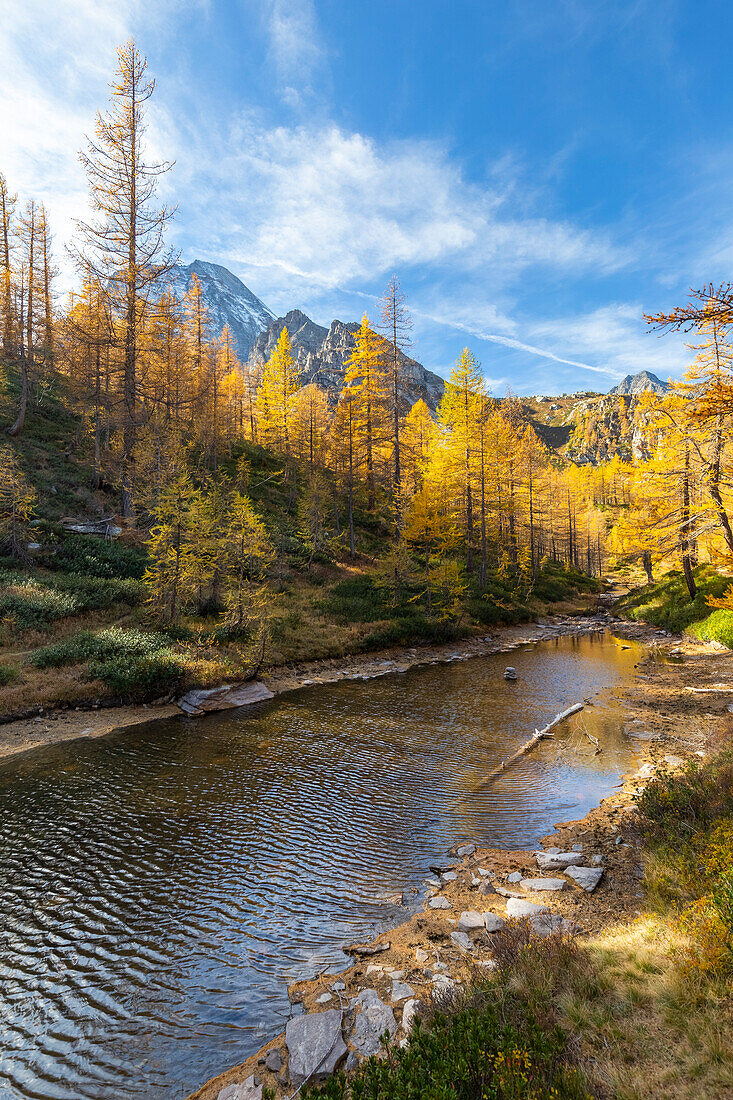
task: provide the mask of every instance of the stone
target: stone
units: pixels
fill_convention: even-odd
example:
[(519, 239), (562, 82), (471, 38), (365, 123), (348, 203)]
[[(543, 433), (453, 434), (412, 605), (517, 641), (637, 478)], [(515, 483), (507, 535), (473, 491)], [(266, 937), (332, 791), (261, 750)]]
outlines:
[(499, 885), (497, 885), (493, 892), (505, 898), (521, 898), (523, 895), (518, 890)]
[(262, 1086), (256, 1077), (250, 1075), (244, 1082), (227, 1086), (218, 1093), (217, 1100), (262, 1100), (263, 1094)]
[(504, 676), (505, 680), (517, 680), (517, 673), (515, 668), (511, 666), (507, 666), (504, 671)]
[(317, 1004), (323, 1004), (329, 1002), (332, 998), (332, 994), (328, 992), (324, 992), (315, 999)]
[(338, 1063), (348, 1050), (341, 1034), (341, 1012), (337, 1009), (331, 1009), (324, 1012), (310, 1013), (287, 1021), (285, 1036), (289, 1059), (289, 1074), (294, 1085), (299, 1086), (307, 1079), (314, 1081), (323, 1080), (333, 1073)]
[(429, 898), (428, 905), (431, 909), (439, 909), (444, 910), (452, 908), (451, 904), (447, 898), (441, 896)]
[(543, 914), (536, 914), (530, 918), (530, 924), (533, 932), (541, 938), (545, 938), (557, 932), (561, 932), (565, 934), (569, 934), (577, 931), (577, 926), (571, 921), (557, 914), (547, 912)]
[(459, 931), (455, 931), (451, 933), (451, 942), (460, 950), (464, 952), (472, 952), (474, 948), (473, 944), (469, 937), (465, 932)]
[(508, 916), (513, 918), (530, 917), (540, 913), (550, 912), (547, 907), (521, 898), (510, 898), (507, 902), (507, 912)]
[(505, 920), (500, 916), (492, 912), (484, 912), (483, 917), (484, 925), (487, 932), (492, 933), (500, 931), (505, 925)]
[(465, 932), (483, 930), (484, 924), (482, 915), (476, 911), (465, 911), (460, 914), (458, 925), (458, 930)]
[(480, 867), (478, 869), (479, 875), (486, 877), (491, 876), (493, 874), (489, 869)]
[(355, 1070), (358, 1066), (359, 1062), (359, 1058), (355, 1051), (350, 1051), (347, 1057), (344, 1068), (348, 1072)]
[(566, 869), (566, 874), (574, 880), (581, 887), (588, 892), (593, 892), (603, 876), (603, 869), (598, 867), (571, 866)]
[(496, 889), (492, 883), (488, 881), (483, 881), (479, 887), (478, 892), (483, 895), (494, 894), (498, 893)]
[(393, 1003), (399, 1001), (414, 997), (415, 991), (409, 984), (395, 979), (392, 984), (391, 999)]
[(367, 966), (366, 971), (367, 976), (375, 973), (382, 974), (384, 971), (384, 966), (376, 964), (371, 964)]
[(411, 1033), (415, 1021), (419, 1013), (419, 1003), (417, 999), (413, 997), (408, 999), (403, 1007), (402, 1018), (402, 1029), (407, 1034)]
[(208, 689), (197, 689), (188, 692), (178, 700), (178, 707), (188, 714), (197, 714), (235, 708), (272, 699), (275, 695), (259, 680), (246, 683), (227, 684)]
[(389, 977), (394, 980), (400, 980), (404, 975), (404, 970), (398, 970), (396, 969), (388, 971)]
[(572, 851), (578, 852), (582, 852), (583, 850), (583, 844), (581, 843), (577, 843), (572, 845)]
[(267, 1069), (274, 1073), (279, 1073), (282, 1067), (282, 1056), (279, 1050), (274, 1049), (269, 1051), (265, 1058), (265, 1065)]
[(427, 885), (436, 889), (440, 889), (442, 884), (440, 880), (432, 878), (425, 881)]
[(602, 865), (602, 856), (597, 854), (591, 857), (591, 865), (598, 866)]
[(523, 876), (521, 872), (517, 871), (510, 873), (507, 877), (507, 882), (514, 883), (520, 882)]
[(554, 892), (564, 890), (567, 884), (564, 879), (554, 878), (522, 878), (520, 885), (526, 890), (536, 892), (544, 892), (542, 891)]
[(458, 877), (457, 873), (454, 871), (445, 871), (441, 877), (444, 883), (447, 882), (456, 881)]
[(351, 1038), (351, 1043), (360, 1055), (367, 1057), (380, 1052), (381, 1048), (380, 1036), (387, 1031), (393, 1037), (397, 1030), (397, 1024), (392, 1009), (381, 1000), (375, 990), (367, 989), (351, 1000), (351, 1007), (361, 1007)]
[(417, 948), (415, 951), (415, 956), (417, 963), (422, 965), (428, 961), (429, 957), (428, 952), (421, 948)]
[(467, 857), (474, 854), (476, 850), (476, 845), (472, 843), (459, 846), (456, 850), (457, 856), (461, 858)]
[(362, 956), (372, 956), (389, 950), (391, 946), (390, 940), (385, 942), (370, 944), (369, 945), (361, 944), (353, 945), (344, 949), (347, 953)]
[(332, 984), (332, 989), (336, 992), (340, 992), (345, 990), (347, 985), (342, 981), (338, 981)]
[(539, 851), (535, 853), (536, 862), (539, 868), (546, 871), (557, 870), (562, 870), (569, 866), (583, 863), (583, 857), (582, 853), (574, 852), (549, 852)]

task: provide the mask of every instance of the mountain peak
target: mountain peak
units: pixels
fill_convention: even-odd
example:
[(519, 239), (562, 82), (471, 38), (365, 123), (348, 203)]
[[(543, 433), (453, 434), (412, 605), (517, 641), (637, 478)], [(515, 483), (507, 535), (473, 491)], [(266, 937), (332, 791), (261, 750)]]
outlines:
[(623, 395), (636, 395), (646, 391), (650, 391), (660, 394), (665, 393), (670, 386), (648, 370), (644, 370), (632, 375), (628, 375), (616, 386), (610, 390), (608, 394)]
[(191, 275), (195, 274), (201, 283), (204, 300), (215, 329), (218, 333), (228, 324), (237, 353), (242, 361), (246, 360), (259, 333), (269, 325), (275, 315), (240, 279), (225, 267), (208, 261), (196, 259), (187, 265), (177, 264), (168, 276), (169, 288), (181, 299), (189, 287)]

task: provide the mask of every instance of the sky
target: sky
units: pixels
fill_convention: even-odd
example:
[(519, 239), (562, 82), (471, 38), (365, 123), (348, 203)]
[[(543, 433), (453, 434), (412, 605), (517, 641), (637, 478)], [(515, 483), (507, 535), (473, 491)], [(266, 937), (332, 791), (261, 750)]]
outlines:
[(299, 307), (320, 324), (376, 315), (376, 300), (396, 272), (413, 313), (413, 356), (445, 377), (464, 345), (473, 349), (495, 394), (606, 391), (626, 374), (647, 369), (663, 378), (680, 376), (693, 354), (679, 335), (650, 332), (642, 316), (684, 303), (690, 288), (729, 280), (733, 263), (733, 87), (730, 76), (733, 6), (721, 0), (143, 0), (0, 0), (0, 166), (12, 190), (45, 202), (53, 224), (61, 290), (73, 279), (64, 247), (87, 208), (86, 182), (77, 154), (108, 99), (118, 45), (133, 36), (157, 82), (147, 115), (149, 156), (176, 162), (160, 185), (160, 199), (179, 206), (168, 237), (185, 262), (200, 258), (228, 266), (278, 315)]

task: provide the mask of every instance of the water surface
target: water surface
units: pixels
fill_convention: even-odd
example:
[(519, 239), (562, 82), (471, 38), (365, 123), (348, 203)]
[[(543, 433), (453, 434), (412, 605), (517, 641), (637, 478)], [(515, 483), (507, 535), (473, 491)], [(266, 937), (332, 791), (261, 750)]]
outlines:
[[(0, 763), (0, 1096), (65, 1100), (179, 1100), (213, 1074), (243, 1060), (283, 1026), (289, 1014), (287, 982), (347, 964), (341, 947), (401, 921), (417, 906), (428, 864), (445, 862), (447, 847), (462, 839), (506, 847), (529, 847), (561, 820), (577, 818), (598, 802), (633, 762), (633, 747), (624, 735), (616, 693), (629, 679), (640, 650), (598, 637), (558, 639), (500, 655), (413, 670), (368, 681), (305, 688), (250, 710), (193, 721), (182, 717), (138, 726), (120, 735), (52, 747)], [(485, 775), (560, 710), (587, 697), (595, 704), (562, 726), (557, 740), (544, 742), (484, 792), (471, 793)], [(518, 669), (519, 681), (506, 683), (501, 673), (509, 661)], [(596, 756), (582, 725), (600, 739), (604, 751)]]

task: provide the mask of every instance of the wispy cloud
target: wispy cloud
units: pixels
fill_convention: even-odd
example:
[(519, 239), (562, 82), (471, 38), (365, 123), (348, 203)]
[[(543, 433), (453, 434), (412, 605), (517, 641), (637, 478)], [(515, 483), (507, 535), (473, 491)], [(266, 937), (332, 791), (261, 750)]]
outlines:
[(323, 73), (326, 54), (313, 0), (269, 0), (268, 27), (270, 44), (269, 53), (280, 87), (280, 92), (285, 102), (292, 106), (301, 106), (312, 91), (315, 79)]

